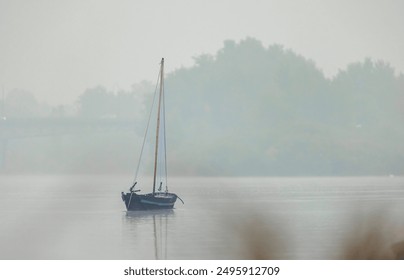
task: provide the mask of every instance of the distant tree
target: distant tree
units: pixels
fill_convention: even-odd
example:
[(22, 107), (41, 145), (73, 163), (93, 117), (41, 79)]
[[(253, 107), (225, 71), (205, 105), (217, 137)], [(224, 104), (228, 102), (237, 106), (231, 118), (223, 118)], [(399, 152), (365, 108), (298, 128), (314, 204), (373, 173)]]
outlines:
[(98, 86), (93, 88), (87, 89), (83, 94), (79, 96), (78, 102), (79, 108), (78, 112), (80, 117), (95, 118), (109, 118), (115, 116), (114, 107), (114, 96), (112, 92), (107, 91), (107, 89), (101, 86)]
[(4, 102), (4, 109), (5, 117), (28, 118), (37, 117), (41, 115), (39, 103), (33, 94), (25, 90), (21, 89), (12, 89), (7, 95)]
[(145, 104), (148, 103), (148, 97), (149, 99), (153, 88), (149, 82), (141, 82), (141, 83), (133, 85), (130, 91), (120, 90), (115, 94), (104, 87), (100, 86), (88, 89), (81, 95), (79, 96), (78, 103), (79, 111), (78, 109), (79, 116), (91, 118), (121, 118), (126, 119), (131, 118), (135, 119), (144, 117)]
[(67, 107), (63, 105), (59, 105), (59, 106), (52, 108), (50, 115), (50, 117), (55, 118), (63, 118), (67, 116), (66, 108)]
[(395, 76), (394, 69), (388, 64), (382, 61), (373, 62), (369, 57), (362, 62), (353, 63), (349, 65), (346, 70), (339, 72), (332, 82), (332, 90), (340, 107), (340, 118), (346, 121), (347, 124), (357, 126), (370, 125), (372, 126), (381, 122), (386, 126), (386, 121), (396, 123), (400, 121), (399, 112), (401, 108), (397, 106), (404, 93), (400, 86), (400, 79)]
[(149, 104), (151, 100), (149, 100), (152, 94), (154, 87), (150, 82), (143, 81), (143, 82), (136, 84), (132, 85), (130, 91), (126, 91), (122, 90), (117, 93), (115, 97), (115, 112), (117, 117), (127, 119), (141, 119), (145, 117), (146, 110), (145, 106)]

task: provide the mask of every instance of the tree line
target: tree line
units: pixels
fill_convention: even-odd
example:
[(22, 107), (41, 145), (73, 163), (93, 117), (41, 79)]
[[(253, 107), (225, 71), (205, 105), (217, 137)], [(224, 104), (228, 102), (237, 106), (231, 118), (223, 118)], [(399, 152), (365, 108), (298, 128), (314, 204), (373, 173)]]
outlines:
[[(182, 175), (300, 175), (384, 175), (404, 173), (404, 129), (404, 76), (399, 74), (386, 62), (369, 59), (351, 64), (331, 78), (327, 78), (314, 62), (279, 45), (264, 46), (259, 40), (248, 38), (239, 42), (229, 40), (224, 42), (224, 46), (215, 55), (205, 54), (193, 58), (195, 62), (192, 67), (182, 68), (167, 74), (165, 86), (166, 92), (167, 131), (169, 165), (172, 173)], [(88, 89), (80, 95), (71, 113), (63, 107), (48, 109), (47, 117), (56, 117), (133, 119), (136, 123), (145, 123), (155, 86), (147, 81), (134, 86), (128, 91), (113, 92), (101, 86)], [(38, 110), (21, 109), (21, 113), (30, 116), (46, 116), (32, 96), (28, 107)], [(121, 159), (123, 169), (130, 167), (129, 159), (116, 158), (118, 171)], [(6, 108), (12, 107), (6, 97)], [(107, 138), (112, 142), (116, 141), (115, 136)], [(142, 135), (143, 131), (138, 131), (137, 136)], [(106, 153), (100, 149), (99, 154)]]

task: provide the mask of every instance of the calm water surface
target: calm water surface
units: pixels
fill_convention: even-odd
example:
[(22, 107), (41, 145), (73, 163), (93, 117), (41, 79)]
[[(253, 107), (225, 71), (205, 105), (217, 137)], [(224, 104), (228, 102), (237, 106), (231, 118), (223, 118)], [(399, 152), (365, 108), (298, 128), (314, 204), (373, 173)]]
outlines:
[[(0, 259), (243, 259), (256, 256), (257, 244), (260, 251), (273, 250), (277, 259), (329, 259), (338, 258), (343, 242), (358, 224), (365, 225), (374, 218), (392, 227), (387, 228), (392, 243), (404, 238), (404, 177), (282, 178), (174, 178), (170, 180), (171, 191), (176, 193), (185, 201), (184, 205), (178, 200), (174, 211), (159, 211), (126, 213), (119, 192), (127, 190), (131, 183), (129, 176), (4, 176), (0, 178)], [(144, 192), (148, 192), (150, 188), (143, 187)]]

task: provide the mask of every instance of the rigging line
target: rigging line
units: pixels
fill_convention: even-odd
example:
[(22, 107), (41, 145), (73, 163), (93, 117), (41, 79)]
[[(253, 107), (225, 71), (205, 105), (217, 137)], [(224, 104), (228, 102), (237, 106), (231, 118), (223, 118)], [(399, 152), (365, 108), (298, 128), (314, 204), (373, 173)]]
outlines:
[(143, 153), (146, 140), (148, 132), (150, 122), (153, 111), (154, 104), (156, 99), (158, 85), (159, 85), (160, 76), (160, 72), (159, 72), (153, 97), (152, 104), (147, 124), (145, 132), (142, 146), (141, 151), (138, 162), (134, 180), (133, 184), (135, 184), (136, 183), (141, 161)]

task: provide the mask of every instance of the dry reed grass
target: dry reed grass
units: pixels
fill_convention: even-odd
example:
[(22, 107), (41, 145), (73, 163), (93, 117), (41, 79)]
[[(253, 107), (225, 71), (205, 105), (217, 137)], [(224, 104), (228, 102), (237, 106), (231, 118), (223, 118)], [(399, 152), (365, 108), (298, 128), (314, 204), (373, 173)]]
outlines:
[(287, 245), (285, 242), (281, 232), (278, 227), (268, 227), (261, 217), (257, 215), (255, 215), (250, 218), (248, 222), (243, 224), (239, 226), (237, 230), (240, 234), (240, 238), (243, 242), (243, 245), (241, 254), (244, 259), (262, 260), (267, 259), (280, 259)]
[[(396, 224), (390, 223), (386, 220), (387, 215), (380, 214), (370, 217), (356, 216), (347, 224), (348, 228), (346, 236), (337, 247), (341, 250), (337, 259), (344, 260), (393, 260), (404, 259), (404, 232), (403, 228)], [(285, 253), (294, 245), (289, 243), (284, 230), (278, 227), (268, 227), (268, 219), (264, 219), (258, 215), (252, 215), (247, 221), (236, 226), (235, 229), (239, 234), (244, 246), (240, 256), (243, 259), (251, 259), (255, 260), (266, 259), (285, 259)]]

